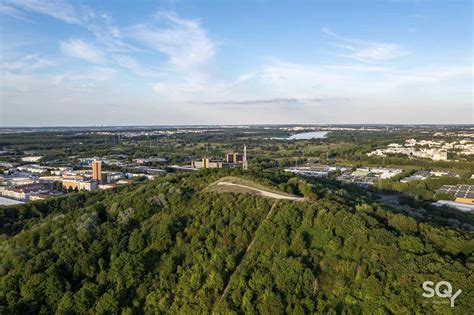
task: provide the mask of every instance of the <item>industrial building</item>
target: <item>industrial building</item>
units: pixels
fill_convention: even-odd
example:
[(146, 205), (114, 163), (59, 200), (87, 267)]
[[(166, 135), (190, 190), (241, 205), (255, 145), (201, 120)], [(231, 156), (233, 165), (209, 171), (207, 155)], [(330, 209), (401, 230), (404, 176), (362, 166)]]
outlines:
[(208, 158), (204, 158), (201, 160), (192, 161), (192, 167), (197, 168), (221, 168), (229, 166), (234, 163), (228, 163), (224, 161), (220, 160), (212, 160)]
[(214, 159), (214, 160), (207, 158), (202, 158), (202, 160), (195, 160), (191, 162), (191, 167), (196, 169), (207, 168), (229, 168), (236, 167), (241, 165), (244, 170), (246, 170), (248, 166), (246, 150), (246, 146), (244, 144), (244, 153), (242, 154), (233, 152), (225, 154), (225, 160), (220, 160)]
[(239, 153), (227, 153), (226, 156), (226, 162), (229, 163), (242, 163), (244, 155)]

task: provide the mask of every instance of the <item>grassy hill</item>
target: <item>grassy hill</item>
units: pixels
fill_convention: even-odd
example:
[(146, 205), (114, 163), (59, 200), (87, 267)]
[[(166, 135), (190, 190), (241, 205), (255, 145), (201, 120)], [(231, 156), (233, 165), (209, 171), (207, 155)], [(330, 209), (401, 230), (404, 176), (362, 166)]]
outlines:
[(274, 188), (268, 185), (264, 185), (254, 181), (240, 177), (234, 176), (223, 176), (216, 181), (210, 184), (204, 191), (228, 192), (247, 192), (252, 193), (252, 190), (244, 190), (246, 189), (239, 190), (237, 187), (233, 190), (228, 191), (224, 186), (219, 186), (218, 184), (223, 182), (230, 183), (238, 184), (243, 186), (247, 186), (253, 188), (267, 191), (288, 196), (292, 196), (291, 195), (283, 191)]
[[(474, 257), (474, 240), (472, 232), (440, 224), (444, 218), (413, 218), (384, 207), (367, 197), (363, 192), (322, 182), (308, 183), (291, 176), (281, 174), (271, 175), (232, 174), (227, 171), (205, 171), (191, 174), (171, 175), (152, 181), (115, 190), (76, 194), (43, 202), (0, 209), (2, 233), (0, 240), (0, 314), (49, 313), (149, 314), (162, 313), (259, 313), (270, 314), (293, 313), (362, 313), (366, 314), (393, 313), (472, 314)], [(221, 180), (267, 190), (273, 185), (273, 192), (305, 195), (305, 202), (265, 198), (255, 194), (241, 193), (223, 194), (215, 190), (218, 179), (229, 175), (238, 176)], [(441, 299), (424, 299), (421, 285), (426, 280), (451, 282), (455, 290), (463, 289), (453, 309)]]
[(297, 201), (303, 201), (304, 198), (292, 195), (286, 192), (282, 191), (257, 183), (257, 182), (239, 177), (231, 176), (226, 176), (221, 178), (204, 189), (205, 192), (232, 193), (247, 193), (257, 195), (264, 197), (275, 199), (283, 199)]

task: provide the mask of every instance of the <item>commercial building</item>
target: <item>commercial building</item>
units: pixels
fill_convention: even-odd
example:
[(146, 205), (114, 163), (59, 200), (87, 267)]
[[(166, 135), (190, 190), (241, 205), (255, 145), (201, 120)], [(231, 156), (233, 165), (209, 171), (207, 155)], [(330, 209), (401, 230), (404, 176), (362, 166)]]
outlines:
[(304, 166), (296, 168), (288, 168), (284, 169), (285, 172), (289, 172), (298, 175), (313, 177), (328, 177), (329, 173), (333, 170), (328, 166), (322, 165), (318, 165), (316, 166)]
[(119, 180), (124, 178), (125, 177), (123, 173), (121, 172), (107, 172), (107, 183), (113, 183), (118, 181)]
[(101, 181), (101, 161), (99, 160), (94, 160), (92, 163), (92, 178), (97, 181)]
[(46, 167), (35, 164), (31, 164), (33, 165), (28, 165), (18, 166), (17, 169), (18, 171), (31, 173), (34, 174), (43, 174), (47, 172), (47, 168)]
[(180, 172), (185, 172), (196, 171), (199, 170), (192, 165), (181, 166), (177, 165), (166, 166), (166, 171), (171, 173)]
[(364, 185), (371, 185), (375, 184), (378, 180), (387, 179), (397, 175), (403, 171), (401, 169), (383, 168), (358, 168), (350, 174), (346, 173), (339, 176), (338, 179), (345, 182), (349, 182)]
[(474, 205), (474, 185), (444, 185), (438, 189), (436, 193), (444, 193), (452, 195), (455, 197), (455, 202)]
[(432, 176), (430, 171), (418, 171), (416, 172), (410, 176), (404, 178), (400, 180), (400, 182), (405, 183), (418, 180), (424, 180)]
[(131, 161), (135, 164), (139, 164), (140, 165), (144, 164), (161, 163), (166, 163), (167, 160), (165, 158), (155, 157), (150, 157), (148, 158), (140, 158), (134, 159)]
[(62, 184), (65, 188), (69, 189), (69, 188), (81, 190), (85, 190), (89, 191), (92, 190), (97, 189), (97, 182), (95, 181), (86, 181), (74, 180), (62, 179)]
[(61, 194), (62, 193), (49, 191), (50, 192), (47, 192), (35, 194), (30, 195), (30, 196), (29, 200), (32, 201), (44, 200), (61, 195)]
[(27, 157), (22, 157), (21, 160), (22, 162), (26, 162), (33, 163), (37, 162), (43, 157), (41, 156), (25, 156)]
[(6, 179), (8, 183), (9, 186), (18, 186), (32, 184), (34, 183), (34, 180), (32, 178), (23, 176), (17, 176), (19, 177), (14, 177), (8, 178)]
[(31, 195), (35, 194), (46, 193), (50, 190), (46, 188), (41, 184), (27, 184), (29, 185), (24, 185), (20, 186), (4, 188), (1, 191), (1, 195), (4, 197), (13, 199), (18, 200), (25, 201), (29, 200)]
[(427, 178), (434, 177), (459, 177), (459, 175), (454, 173), (450, 171), (418, 171), (413, 174), (400, 180), (400, 182), (406, 183), (417, 180), (426, 180)]

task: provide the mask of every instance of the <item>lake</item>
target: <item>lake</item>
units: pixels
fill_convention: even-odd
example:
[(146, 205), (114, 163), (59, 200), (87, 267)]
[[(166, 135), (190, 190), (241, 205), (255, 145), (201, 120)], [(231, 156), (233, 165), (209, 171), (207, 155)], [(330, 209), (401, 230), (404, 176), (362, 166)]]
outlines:
[(328, 132), (326, 131), (317, 131), (313, 132), (308, 132), (295, 134), (285, 139), (288, 140), (299, 140), (318, 139), (325, 138)]

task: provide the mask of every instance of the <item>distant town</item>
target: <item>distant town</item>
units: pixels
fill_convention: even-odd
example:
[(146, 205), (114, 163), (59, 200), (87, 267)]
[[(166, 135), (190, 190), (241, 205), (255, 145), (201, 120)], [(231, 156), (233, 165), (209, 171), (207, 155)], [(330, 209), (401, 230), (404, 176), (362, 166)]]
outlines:
[[(0, 151), (0, 206), (43, 200), (65, 194), (98, 189), (109, 189), (143, 180), (152, 180), (157, 177), (176, 172), (191, 172), (209, 169), (240, 169), (244, 171), (253, 166), (276, 163), (270, 170), (280, 170), (300, 176), (324, 178), (365, 187), (382, 185), (387, 182), (408, 185), (434, 179), (451, 179), (452, 185), (441, 185), (433, 190), (433, 204), (440, 206), (450, 206), (462, 211), (472, 211), (474, 207), (474, 187), (471, 183), (474, 178), (471, 167), (474, 154), (474, 132), (471, 127), (458, 128), (425, 126), (302, 126), (224, 126), (168, 127), (163, 128), (137, 127), (124, 130), (109, 127), (73, 130), (56, 130), (2, 129), (0, 135), (3, 147)], [(40, 147), (32, 142), (22, 150), (15, 145), (15, 141), (24, 146), (24, 140), (35, 136), (36, 132), (45, 132), (75, 144), (67, 150), (73, 154), (66, 154), (59, 145), (51, 150)], [(357, 143), (354, 137), (362, 135), (375, 139), (375, 144), (363, 144), (367, 150), (347, 155)], [(408, 137), (401, 141), (387, 142), (405, 137), (411, 132), (418, 138)], [(404, 165), (396, 166), (402, 156)], [(45, 148), (49, 145), (47, 140), (43, 140)], [(87, 152), (100, 153), (87, 156)], [(423, 162), (430, 160), (435, 164)]]

